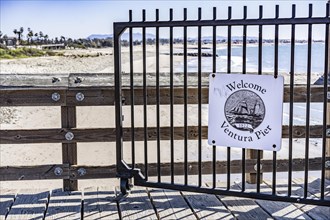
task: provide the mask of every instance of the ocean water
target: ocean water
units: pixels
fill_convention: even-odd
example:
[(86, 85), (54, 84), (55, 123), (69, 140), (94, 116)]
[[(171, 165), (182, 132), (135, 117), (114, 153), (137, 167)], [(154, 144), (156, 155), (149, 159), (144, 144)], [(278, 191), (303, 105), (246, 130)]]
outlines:
[[(324, 71), (325, 43), (312, 43), (311, 69), (312, 73), (322, 75)], [(297, 44), (295, 46), (295, 55), (294, 70), (295, 74), (304, 74), (307, 72), (308, 46), (307, 44)], [(291, 53), (291, 44), (279, 44), (278, 49), (278, 68), (280, 73), (290, 73)], [(262, 72), (274, 72), (274, 53), (275, 49), (273, 44), (264, 44), (262, 50)], [(248, 45), (246, 54), (247, 56), (247, 61), (246, 66), (248, 72), (257, 72), (258, 68), (258, 45)], [(242, 72), (242, 45), (233, 45), (231, 51), (231, 72)], [(227, 72), (227, 49), (225, 48), (217, 49), (216, 68), (217, 72)], [(212, 57), (202, 57), (202, 72), (212, 72)], [(197, 72), (198, 68), (198, 61), (197, 57), (189, 57), (188, 66), (188, 72)], [(183, 72), (183, 64), (175, 67), (175, 71), (179, 72)], [(203, 49), (202, 52), (212, 53), (211, 47), (210, 49)], [(190, 50), (189, 52), (197, 52), (197, 50)]]

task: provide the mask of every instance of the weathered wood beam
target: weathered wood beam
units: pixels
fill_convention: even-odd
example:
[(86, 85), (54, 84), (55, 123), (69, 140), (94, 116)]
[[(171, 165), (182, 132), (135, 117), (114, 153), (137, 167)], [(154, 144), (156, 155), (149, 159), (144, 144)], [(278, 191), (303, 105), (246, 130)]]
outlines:
[[(115, 128), (97, 128), (89, 129), (67, 128), (60, 128), (56, 129), (43, 129), (21, 130), (0, 130), (0, 144), (14, 144), (37, 143), (64, 143), (66, 144), (80, 142), (114, 142), (116, 138)], [(312, 125), (310, 128), (310, 138), (322, 138), (323, 125)], [(305, 138), (305, 126), (293, 126), (293, 138)], [(188, 140), (198, 140), (198, 126), (188, 126)], [(160, 140), (170, 140), (170, 127), (160, 127)], [(184, 127), (174, 127), (174, 140), (184, 140)], [(144, 141), (144, 127), (134, 128), (135, 141)], [(157, 127), (148, 127), (148, 140), (153, 141), (157, 140)], [(124, 141), (131, 141), (131, 128), (123, 128), (123, 137)], [(289, 127), (286, 125), (282, 127), (282, 138), (289, 138)], [(202, 126), (202, 139), (208, 139), (208, 126)], [(66, 140), (65, 135), (67, 132), (71, 132), (75, 135), (72, 140)]]
[[(116, 178), (116, 165), (102, 166), (89, 166), (79, 165), (59, 164), (53, 165), (23, 166), (12, 166), (0, 167), (0, 181), (48, 179), (64, 179), (71, 180), (83, 179)], [(305, 160), (302, 158), (294, 158), (292, 164), (293, 171), (304, 171)], [(309, 166), (309, 170), (321, 170), (321, 157), (313, 158), (308, 160)], [(231, 173), (242, 173), (242, 160), (234, 160), (230, 162), (231, 169)], [(288, 165), (289, 161), (286, 159), (277, 159), (277, 172), (288, 172)], [(268, 172), (272, 172), (273, 161), (269, 159), (261, 159), (262, 169), (260, 170), (264, 173)], [(204, 161), (202, 164), (202, 174), (204, 175), (213, 173), (213, 165), (212, 161)], [(227, 161), (216, 161), (216, 170), (217, 174), (225, 174), (227, 171)], [(198, 166), (198, 162), (188, 162), (188, 175), (197, 175), (199, 171)], [(246, 159), (246, 173), (256, 173), (254, 167), (257, 161), (256, 159)], [(161, 163), (161, 176), (169, 176), (171, 173), (171, 163)], [(179, 162), (174, 164), (174, 175), (184, 175), (184, 162)], [(157, 176), (158, 173), (157, 168), (157, 163), (148, 163), (149, 176)], [(136, 168), (144, 170), (144, 164), (136, 164)], [(56, 168), (58, 171), (60, 167), (62, 169), (61, 174), (55, 172)], [(326, 168), (326, 170), (330, 170), (330, 168)]]
[[(68, 88), (67, 89), (61, 88), (46, 88), (42, 89), (38, 88), (0, 88), (0, 103), (4, 106), (87, 106), (110, 105), (114, 105), (114, 88), (112, 87), (101, 88), (93, 87), (86, 87), (82, 88)], [(302, 102), (306, 102), (306, 86), (296, 86), (294, 89), (294, 103)], [(311, 102), (323, 102), (323, 86), (311, 86)], [(160, 89), (160, 105), (170, 105), (170, 90), (167, 86)], [(198, 104), (198, 88), (192, 87), (188, 89), (188, 104)], [(174, 104), (184, 104), (183, 88), (179, 87), (174, 87)], [(156, 87), (148, 87), (147, 91), (148, 101), (148, 105), (156, 105)], [(144, 100), (143, 93), (143, 89), (140, 87), (136, 87), (134, 92), (135, 96), (135, 105), (143, 105)], [(130, 89), (123, 87), (122, 94), (125, 105), (131, 105)], [(208, 104), (208, 88), (204, 87), (202, 90), (202, 104)], [(289, 97), (290, 91), (288, 86), (285, 86), (284, 95), (284, 102), (289, 102)], [(57, 102), (52, 99), (52, 95), (56, 93), (60, 94), (60, 98)], [(84, 94), (84, 99), (80, 101), (75, 98), (78, 93)]]

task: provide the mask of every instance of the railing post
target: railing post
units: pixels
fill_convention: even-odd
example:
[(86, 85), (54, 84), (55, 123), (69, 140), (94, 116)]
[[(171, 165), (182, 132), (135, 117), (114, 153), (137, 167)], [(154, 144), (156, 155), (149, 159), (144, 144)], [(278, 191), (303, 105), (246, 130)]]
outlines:
[[(254, 184), (258, 183), (257, 182), (257, 168), (256, 170), (257, 165), (254, 166), (256, 171), (253, 173), (247, 173), (246, 175), (246, 179), (247, 183)], [(257, 161), (258, 155), (258, 150), (247, 149), (246, 152), (246, 159), (256, 159)], [(260, 183), (261, 183), (263, 179), (262, 166), (260, 168), (261, 172), (260, 173)], [(264, 158), (263, 157), (263, 151), (261, 151), (260, 154), (260, 159)]]
[[(330, 47), (329, 45), (330, 41), (330, 37), (327, 37), (329, 38), (325, 40), (328, 40), (328, 56), (327, 77), (324, 77), (324, 81), (325, 80), (329, 81), (330, 67)], [(325, 158), (330, 157), (330, 141), (329, 137), (326, 141), (326, 151), (325, 155), (327, 157)], [(330, 124), (330, 105), (328, 101), (327, 106), (327, 119), (326, 119), (328, 127)], [(326, 179), (330, 179), (330, 170), (325, 170), (325, 177)], [(330, 0), (328, 0), (328, 4), (330, 4)], [(330, 28), (329, 30), (329, 36), (330, 34)], [(327, 10), (329, 10), (328, 8)]]
[[(61, 118), (62, 128), (70, 129), (71, 128), (75, 128), (76, 126), (76, 107), (74, 106), (62, 106), (61, 109)], [(72, 143), (62, 143), (62, 160), (63, 164), (76, 165), (77, 163), (77, 146), (76, 142)], [(63, 189), (66, 191), (74, 191), (78, 190), (78, 184), (77, 180), (70, 180), (66, 179), (64, 180), (63, 181)], [(69, 137), (65, 137), (66, 139), (71, 138)], [(74, 139), (74, 136), (70, 137)]]

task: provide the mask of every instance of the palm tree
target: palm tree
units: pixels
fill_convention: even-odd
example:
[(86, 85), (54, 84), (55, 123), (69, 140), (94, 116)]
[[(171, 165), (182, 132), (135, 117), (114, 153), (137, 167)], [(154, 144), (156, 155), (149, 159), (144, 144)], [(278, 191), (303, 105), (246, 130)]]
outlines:
[(66, 38), (64, 36), (60, 36), (60, 43), (64, 43), (64, 46), (66, 42)]
[(32, 44), (32, 39), (34, 35), (32, 30), (31, 29), (31, 28), (26, 29), (28, 30), (27, 39), (28, 37), (28, 42)]
[(46, 34), (45, 36), (44, 34), (44, 38), (46, 42), (47, 44), (48, 42), (48, 38), (50, 37)]
[[(40, 30), (39, 35), (41, 42), (43, 42), (44, 35), (42, 31), (41, 32)], [(41, 40), (41, 38), (42, 38), (42, 39)]]
[(24, 31), (24, 28), (22, 27), (21, 26), (19, 30), (15, 29), (13, 31), (16, 36), (17, 33), (18, 39), (18, 45), (20, 43), (22, 35)]

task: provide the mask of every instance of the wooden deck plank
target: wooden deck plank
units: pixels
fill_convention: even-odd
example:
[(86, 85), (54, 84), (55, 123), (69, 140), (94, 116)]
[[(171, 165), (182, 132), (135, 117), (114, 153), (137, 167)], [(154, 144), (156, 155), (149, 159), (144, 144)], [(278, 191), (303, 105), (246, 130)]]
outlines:
[[(310, 216), (315, 219), (317, 219), (330, 220), (330, 207), (321, 206), (309, 205), (297, 204), (298, 208), (299, 207)], [(308, 196), (313, 198), (314, 197), (319, 197), (320, 195), (320, 179), (310, 178), (309, 177), (308, 192)], [(304, 187), (304, 183), (303, 179), (299, 178), (294, 178), (293, 181), (295, 183), (302, 187)], [(299, 189), (301, 190), (295, 192), (297, 195), (302, 196), (303, 194), (303, 188)], [(326, 181), (327, 185), (329, 185), (329, 181)], [(330, 192), (327, 192), (327, 196), (328, 194), (329, 196)]]
[(85, 189), (84, 190), (84, 219), (119, 219), (118, 209), (117, 206), (117, 202), (114, 200), (115, 196), (114, 191), (108, 187), (90, 187)]
[[(307, 215), (313, 219), (330, 219), (330, 217), (328, 213), (330, 213), (327, 207), (318, 206), (312, 205), (308, 205), (296, 203), (293, 203), (296, 207), (300, 209), (305, 215)], [(292, 196), (298, 197), (302, 197), (303, 195), (303, 190), (302, 186), (303, 184), (303, 180), (301, 179), (295, 179), (297, 180), (292, 183)], [(277, 180), (276, 191), (280, 194), (287, 194), (287, 181), (281, 180)], [(271, 182), (267, 180), (263, 181), (268, 185), (271, 185)], [(312, 194), (308, 193), (307, 197), (314, 197)], [(301, 183), (302, 184), (298, 184), (297, 181)]]
[(215, 195), (203, 194), (191, 192), (183, 192), (183, 194), (190, 206), (193, 210), (198, 219), (234, 219), (234, 217), (227, 209), (219, 200)]
[(17, 195), (15, 201), (10, 210), (6, 219), (10, 220), (11, 219), (43, 219), (45, 214), (48, 200), (49, 192), (48, 190), (34, 189), (31, 189), (27, 190), (20, 190)]
[[(237, 219), (244, 219), (248, 220), (253, 219), (272, 219), (272, 217), (259, 206), (253, 199), (236, 197), (228, 196), (218, 196), (220, 199)], [(235, 185), (231, 186), (231, 190), (240, 190), (239, 186), (235, 184)], [(217, 187), (224, 187), (226, 183), (217, 183)]]
[[(256, 203), (261, 207), (275, 219), (306, 219), (311, 220), (311, 218), (303, 212), (297, 207), (294, 204), (287, 202), (272, 201), (266, 200), (255, 200)], [(263, 193), (270, 194), (272, 193), (272, 189), (267, 184), (263, 183), (260, 186), (260, 192)], [(256, 190), (256, 184), (250, 184), (246, 183), (245, 188), (246, 186), (246, 192), (252, 192)], [(241, 188), (241, 183), (237, 185)]]
[(51, 197), (50, 197), (48, 209), (46, 215), (46, 219), (62, 219), (64, 218), (73, 220), (77, 219), (81, 219), (81, 206), (82, 196), (81, 192), (75, 191), (70, 191), (72, 192), (67, 191), (65, 192), (61, 189), (56, 189), (51, 192)]
[(196, 219), (195, 215), (193, 213), (188, 205), (182, 196), (180, 192), (171, 190), (155, 189), (148, 189), (151, 198), (151, 202), (152, 202), (157, 211), (158, 217), (161, 219)]
[(119, 206), (122, 219), (157, 219), (157, 216), (149, 198), (146, 189), (141, 187), (137, 187), (135, 186), (132, 190), (130, 195), (121, 201), (119, 202)]
[(4, 220), (9, 211), (11, 207), (14, 202), (16, 194), (16, 190), (0, 190), (0, 220)]

